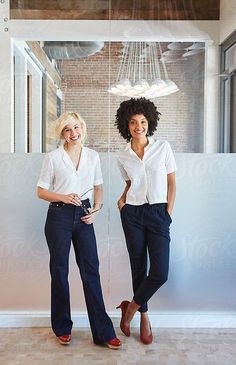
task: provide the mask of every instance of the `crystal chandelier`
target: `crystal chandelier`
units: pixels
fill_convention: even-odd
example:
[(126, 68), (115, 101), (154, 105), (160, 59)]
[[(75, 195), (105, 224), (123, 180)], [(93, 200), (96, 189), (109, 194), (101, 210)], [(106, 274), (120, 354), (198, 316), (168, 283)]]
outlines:
[[(124, 45), (123, 53), (120, 64), (116, 83), (109, 88), (108, 92), (115, 95), (140, 98), (138, 97), (144, 97), (149, 99), (169, 95), (179, 90), (176, 84), (172, 81), (169, 78), (164, 59), (162, 56), (162, 50), (159, 42), (126, 42)], [(160, 64), (162, 65), (162, 71), (164, 78), (162, 78)], [(158, 59), (158, 52), (160, 56), (160, 62)]]

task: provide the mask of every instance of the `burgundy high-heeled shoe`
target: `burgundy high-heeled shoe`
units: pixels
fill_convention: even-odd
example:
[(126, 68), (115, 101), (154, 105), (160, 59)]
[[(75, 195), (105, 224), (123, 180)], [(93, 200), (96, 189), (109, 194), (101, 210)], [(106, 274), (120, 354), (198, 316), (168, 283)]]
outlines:
[(143, 335), (141, 325), (140, 323), (140, 339), (143, 344), (148, 345), (152, 343), (153, 342), (153, 338), (152, 331), (150, 323), (149, 322), (150, 330), (150, 335)]
[(117, 309), (121, 309), (121, 313), (120, 328), (123, 333), (128, 337), (130, 336), (130, 328), (124, 325), (125, 316), (127, 309), (128, 306), (130, 302), (126, 300), (124, 301), (122, 301), (120, 305), (115, 308)]

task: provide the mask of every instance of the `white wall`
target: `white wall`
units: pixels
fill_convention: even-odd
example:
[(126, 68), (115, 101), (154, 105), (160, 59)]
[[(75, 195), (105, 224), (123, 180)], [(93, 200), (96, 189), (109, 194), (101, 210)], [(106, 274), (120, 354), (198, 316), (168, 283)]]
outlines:
[(236, 1), (234, 0), (221, 0), (220, 3), (220, 43), (222, 43), (236, 28)]
[[(169, 280), (150, 301), (150, 313), (158, 320), (152, 325), (192, 326), (214, 326), (231, 327), (236, 326), (236, 295), (235, 286), (236, 268), (235, 264), (236, 250), (235, 204), (236, 196), (236, 154), (176, 154), (178, 167), (177, 178), (177, 197), (171, 229), (172, 240), (171, 247), (171, 260)], [(28, 323), (35, 325), (49, 325), (50, 297), (50, 281), (48, 265), (49, 257), (43, 230), (48, 203), (36, 198), (35, 188), (43, 156), (39, 154), (0, 154), (0, 161), (0, 272), (0, 325), (24, 325), (30, 314), (34, 318)], [(114, 309), (122, 299), (130, 299), (132, 295), (129, 262), (116, 203), (124, 184), (117, 168), (114, 154), (101, 154), (105, 194), (105, 204), (95, 223), (100, 261), (100, 269), (106, 306), (111, 315), (115, 317), (119, 313)], [(72, 249), (70, 277), (72, 309), (74, 314), (81, 316), (86, 309), (78, 271)], [(47, 321), (39, 321), (42, 314)], [(163, 315), (163, 322), (159, 322)]]

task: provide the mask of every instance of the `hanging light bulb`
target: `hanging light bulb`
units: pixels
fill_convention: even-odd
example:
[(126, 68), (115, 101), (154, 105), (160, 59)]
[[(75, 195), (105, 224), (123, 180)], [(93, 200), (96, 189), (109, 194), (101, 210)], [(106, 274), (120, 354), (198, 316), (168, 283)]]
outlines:
[(162, 79), (161, 74), (157, 48), (157, 42), (126, 42), (123, 51), (118, 74), (116, 84), (111, 86), (108, 90), (108, 92), (115, 95), (133, 97), (137, 97), (155, 98), (161, 96), (168, 95), (179, 90), (176, 84), (172, 81), (169, 78), (161, 48), (160, 43), (158, 43), (160, 58), (164, 75), (164, 79)]
[(165, 79), (166, 87), (159, 91), (156, 95), (156, 97), (159, 97), (169, 95), (178, 91), (179, 91), (179, 89), (176, 84), (172, 81), (168, 79), (166, 81)]
[(113, 94), (116, 95), (120, 95), (121, 91), (121, 90), (117, 88), (117, 87), (113, 85), (114, 86), (109, 87), (111, 88), (107, 90), (108, 92)]
[(160, 79), (155, 79), (152, 83), (150, 87), (150, 88), (152, 91), (159, 90), (160, 90), (166, 87), (166, 85), (165, 81), (159, 78)]
[(132, 86), (130, 81), (127, 77), (126, 79), (123, 79), (117, 82), (116, 87), (120, 89), (125, 90), (132, 88)]
[(148, 83), (145, 79), (140, 79), (142, 80), (137, 81), (134, 86), (134, 90), (135, 89), (138, 91), (144, 91), (148, 89), (149, 88), (149, 84)]

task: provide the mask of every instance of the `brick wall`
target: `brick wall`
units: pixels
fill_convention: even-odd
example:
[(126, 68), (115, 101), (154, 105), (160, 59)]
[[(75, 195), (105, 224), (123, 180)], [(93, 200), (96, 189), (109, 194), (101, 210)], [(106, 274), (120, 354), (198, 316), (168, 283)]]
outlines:
[[(122, 45), (120, 42), (112, 42), (110, 45), (106, 42), (102, 51), (92, 56), (76, 60), (62, 60), (58, 62), (59, 69), (62, 77), (63, 105), (63, 109), (79, 112), (86, 122), (88, 129), (88, 138), (87, 145), (92, 148), (101, 152), (108, 151), (115, 151), (126, 143), (119, 135), (117, 130), (114, 126), (115, 115), (120, 103), (127, 98), (112, 95), (107, 92), (108, 87), (116, 81), (120, 60), (119, 56)], [(156, 134), (159, 138), (169, 140), (175, 152), (202, 152), (203, 144), (203, 122), (204, 100), (204, 52), (167, 65), (167, 69), (170, 77), (179, 86), (180, 91), (169, 96), (153, 99), (159, 110), (162, 114)], [(163, 49), (167, 44), (162, 44)]]

